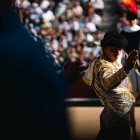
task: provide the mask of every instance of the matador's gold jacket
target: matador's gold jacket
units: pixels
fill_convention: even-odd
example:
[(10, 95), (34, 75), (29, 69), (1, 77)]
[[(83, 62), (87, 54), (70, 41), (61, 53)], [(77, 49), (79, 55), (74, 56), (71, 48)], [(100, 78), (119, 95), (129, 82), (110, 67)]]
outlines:
[(112, 109), (115, 112), (120, 115), (127, 114), (125, 113), (129, 112), (135, 100), (134, 96), (132, 94), (132, 87), (131, 82), (123, 68), (118, 62), (113, 62), (109, 61), (109, 59), (103, 55), (95, 62), (94, 67), (93, 76), (94, 74), (94, 88), (96, 93), (99, 97), (101, 101), (104, 105), (106, 105)]
[(128, 112), (129, 112), (132, 106), (135, 101), (135, 97), (132, 94), (132, 86), (131, 82), (123, 68), (122, 65), (117, 62), (111, 62), (106, 56), (102, 55), (99, 58), (93, 62), (85, 72), (85, 75), (83, 76), (83, 80), (86, 84), (90, 86), (93, 85), (95, 91), (103, 105), (109, 106), (108, 107), (119, 115), (124, 115)]

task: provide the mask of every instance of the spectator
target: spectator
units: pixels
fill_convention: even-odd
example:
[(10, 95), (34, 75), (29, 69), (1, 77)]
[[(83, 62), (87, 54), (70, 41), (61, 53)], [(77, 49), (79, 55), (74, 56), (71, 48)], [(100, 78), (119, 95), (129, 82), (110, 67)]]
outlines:
[(129, 25), (125, 27), (121, 30), (121, 32), (128, 40), (128, 48), (125, 48), (125, 50), (127, 53), (131, 53), (129, 52), (133, 49), (139, 50), (140, 42), (140, 26), (138, 24), (138, 19), (137, 14), (135, 14), (131, 12), (127, 12), (127, 16), (126, 16), (129, 23)]

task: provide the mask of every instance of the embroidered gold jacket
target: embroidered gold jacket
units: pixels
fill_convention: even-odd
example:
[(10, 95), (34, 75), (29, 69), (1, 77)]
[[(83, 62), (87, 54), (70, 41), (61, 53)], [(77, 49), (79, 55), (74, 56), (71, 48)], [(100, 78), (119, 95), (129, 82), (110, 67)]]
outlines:
[(132, 86), (131, 82), (123, 68), (122, 65), (117, 62), (112, 62), (108, 60), (108, 58), (103, 55), (94, 63), (93, 74), (93, 81), (94, 89), (96, 93), (100, 99), (103, 104), (106, 105), (119, 115), (123, 115), (130, 111), (131, 108), (135, 100), (134, 96), (132, 94)]

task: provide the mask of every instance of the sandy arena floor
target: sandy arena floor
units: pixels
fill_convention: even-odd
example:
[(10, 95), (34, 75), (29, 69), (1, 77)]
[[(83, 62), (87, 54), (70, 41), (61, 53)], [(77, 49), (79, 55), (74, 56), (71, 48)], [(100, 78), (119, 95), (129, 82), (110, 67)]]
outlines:
[[(102, 109), (102, 107), (68, 107), (68, 112), (69, 116), (70, 126), (73, 136), (73, 139), (76, 140), (95, 140), (95, 138), (97, 135), (99, 128), (99, 116)], [(140, 107), (135, 107), (135, 114), (137, 126), (137, 132), (139, 139), (140, 140)]]

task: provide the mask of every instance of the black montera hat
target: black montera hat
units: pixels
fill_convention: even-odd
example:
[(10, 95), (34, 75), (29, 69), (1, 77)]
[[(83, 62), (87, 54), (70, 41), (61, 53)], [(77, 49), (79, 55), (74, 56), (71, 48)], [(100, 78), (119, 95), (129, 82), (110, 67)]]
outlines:
[(104, 36), (103, 40), (101, 41), (101, 45), (103, 48), (108, 46), (118, 48), (123, 48), (127, 47), (128, 43), (127, 39), (120, 33), (119, 33), (115, 31), (108, 31)]

